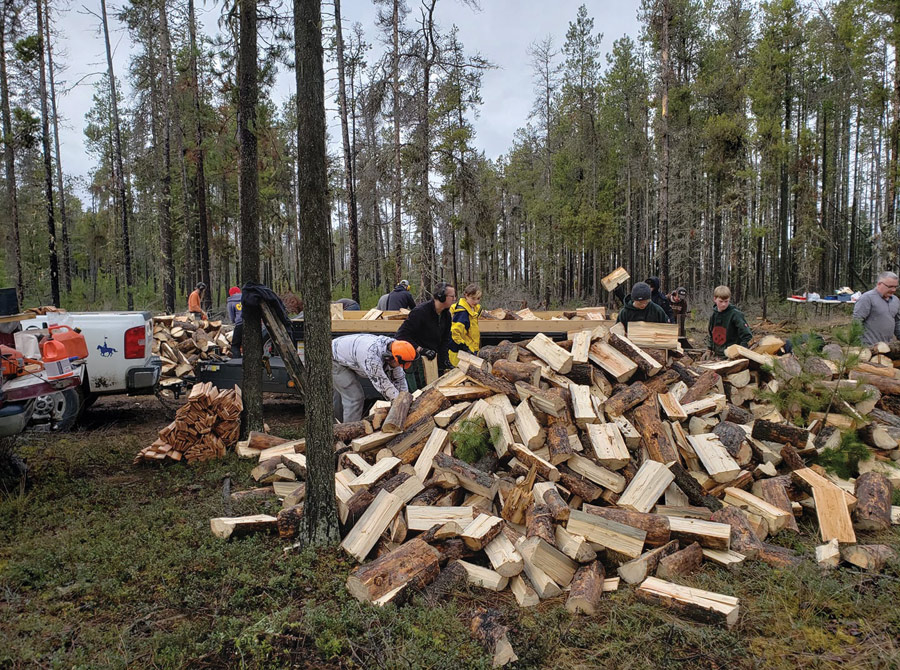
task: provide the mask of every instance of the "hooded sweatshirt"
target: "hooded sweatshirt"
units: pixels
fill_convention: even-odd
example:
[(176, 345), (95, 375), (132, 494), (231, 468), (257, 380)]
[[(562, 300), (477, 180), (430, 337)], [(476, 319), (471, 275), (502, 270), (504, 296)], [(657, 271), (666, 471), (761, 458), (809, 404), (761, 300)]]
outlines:
[(400, 310), (401, 308), (412, 309), (416, 306), (415, 300), (407, 288), (399, 284), (388, 294), (386, 302), (386, 310)]
[(470, 306), (466, 299), (462, 298), (450, 307), (451, 320), (451, 338), (449, 356), (451, 362), (454, 366), (458, 365), (458, 351), (464, 351), (476, 355), (480, 347), (480, 335), (478, 319), (483, 310), (480, 304), (474, 307)]
[(228, 315), (233, 324), (236, 325), (241, 324), (243, 319), (242, 308), (242, 293), (235, 293), (237, 294), (230, 295), (227, 300), (227, 309)]
[(742, 312), (730, 304), (724, 311), (720, 312), (714, 307), (713, 312), (710, 317), (708, 328), (709, 335), (708, 344), (709, 349), (720, 355), (724, 355), (724, 350), (731, 345), (738, 344), (745, 346), (751, 341), (752, 333)]
[(660, 282), (658, 277), (651, 277), (646, 281), (651, 287), (652, 291), (651, 296), (651, 301), (660, 307), (666, 315), (668, 323), (674, 323), (675, 321), (671, 303), (668, 297), (660, 291)]
[(644, 309), (639, 309), (634, 306), (634, 302), (629, 294), (625, 299), (625, 304), (618, 314), (617, 322), (627, 326), (629, 322), (641, 321), (655, 323), (669, 323), (668, 319), (664, 311), (656, 304), (651, 300)]

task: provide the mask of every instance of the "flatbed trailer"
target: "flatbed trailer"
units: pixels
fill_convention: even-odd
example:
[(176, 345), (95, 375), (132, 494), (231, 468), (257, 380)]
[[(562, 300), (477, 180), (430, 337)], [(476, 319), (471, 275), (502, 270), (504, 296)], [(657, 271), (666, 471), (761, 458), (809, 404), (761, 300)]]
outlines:
[[(528, 340), (538, 333), (542, 333), (555, 340), (565, 340), (570, 333), (601, 326), (612, 327), (613, 321), (553, 319), (562, 316), (562, 311), (534, 312), (540, 319), (528, 320), (504, 320), (486, 319), (478, 320), (482, 346), (499, 344), (502, 340), (519, 341)], [(366, 333), (393, 336), (403, 322), (402, 318), (388, 318), (392, 316), (401, 316), (401, 312), (384, 312), (380, 320), (362, 320), (365, 311), (344, 311), (344, 319), (332, 319), (332, 337), (358, 333)], [(196, 378), (197, 382), (210, 382), (221, 389), (229, 389), (242, 381), (242, 358), (235, 358), (225, 361), (202, 361), (198, 364)], [(263, 392), (290, 394), (300, 392), (292, 381), (282, 359), (276, 355), (268, 359), (268, 367), (263, 373)], [(303, 358), (304, 323), (303, 319), (292, 319), (291, 324), (291, 337), (297, 344), (298, 354)], [(367, 398), (380, 398), (380, 396), (366, 379), (362, 381)]]

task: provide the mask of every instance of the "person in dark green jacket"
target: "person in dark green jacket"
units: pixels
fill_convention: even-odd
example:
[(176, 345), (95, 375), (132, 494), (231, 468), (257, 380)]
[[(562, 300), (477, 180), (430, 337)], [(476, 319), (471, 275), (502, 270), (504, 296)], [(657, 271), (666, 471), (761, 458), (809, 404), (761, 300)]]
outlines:
[(731, 300), (731, 293), (729, 287), (721, 285), (715, 288), (714, 293), (715, 308), (710, 318), (708, 326), (708, 349), (719, 356), (723, 355), (726, 348), (737, 343), (746, 347), (751, 339), (752, 333), (742, 312), (730, 304)]
[(646, 282), (638, 282), (633, 285), (631, 294), (626, 296), (623, 307), (618, 314), (617, 322), (623, 324), (626, 328), (629, 322), (642, 321), (654, 323), (669, 323), (668, 318), (663, 309), (651, 301), (652, 289)]

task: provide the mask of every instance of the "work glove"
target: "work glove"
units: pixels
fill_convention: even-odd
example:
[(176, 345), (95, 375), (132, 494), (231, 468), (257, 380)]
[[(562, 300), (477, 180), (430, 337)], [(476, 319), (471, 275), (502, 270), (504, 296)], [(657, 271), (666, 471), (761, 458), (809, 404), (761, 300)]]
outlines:
[(423, 347), (420, 352), (422, 356), (430, 360), (434, 360), (437, 354), (434, 350), (428, 349)]

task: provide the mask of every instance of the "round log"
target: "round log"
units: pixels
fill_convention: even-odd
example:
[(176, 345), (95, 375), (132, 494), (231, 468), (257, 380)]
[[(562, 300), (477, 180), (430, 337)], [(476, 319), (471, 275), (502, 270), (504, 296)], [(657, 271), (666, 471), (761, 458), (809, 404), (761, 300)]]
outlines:
[(891, 511), (892, 489), (890, 481), (882, 474), (875, 472), (867, 472), (857, 477), (855, 493), (858, 500), (855, 513), (856, 519), (854, 526), (857, 530), (874, 531), (887, 530), (891, 524)]
[(702, 548), (697, 541), (687, 547), (662, 558), (659, 562), (656, 572), (656, 576), (662, 579), (671, 580), (675, 578), (691, 574), (700, 569), (703, 559)]
[(668, 518), (658, 514), (637, 512), (630, 510), (584, 504), (583, 510), (587, 513), (645, 531), (647, 533), (645, 542), (648, 547), (658, 547), (667, 544), (670, 540), (670, 531)]
[(602, 596), (605, 576), (605, 568), (598, 560), (582, 566), (576, 571), (571, 583), (568, 597), (565, 606), (567, 610), (573, 613), (581, 613), (591, 615), (596, 613), (597, 606)]
[(431, 583), (438, 575), (440, 571), (439, 561), (440, 553), (433, 547), (418, 539), (413, 539), (392, 552), (357, 568), (349, 575), (346, 584), (348, 591), (359, 600), (365, 602), (373, 602), (400, 586), (419, 589)]
[(763, 548), (762, 543), (755, 534), (745, 514), (741, 509), (734, 507), (726, 507), (712, 514), (710, 520), (716, 522), (729, 524), (731, 528), (730, 549), (744, 555), (751, 560), (757, 558)]
[(492, 369), (494, 375), (513, 384), (517, 382), (522, 381), (537, 386), (539, 385), (541, 373), (540, 367), (532, 363), (526, 363), (502, 359), (495, 362)]
[(552, 514), (548, 505), (544, 504), (533, 504), (526, 509), (526, 537), (539, 537), (552, 546), (555, 546), (555, 532)]
[(407, 391), (401, 391), (392, 402), (390, 410), (381, 427), (382, 432), (389, 433), (400, 433), (402, 430), (413, 400), (412, 395)]
[(302, 522), (303, 504), (299, 504), (280, 510), (277, 515), (277, 528), (280, 539), (292, 539), (298, 535), (300, 526)]
[(650, 393), (646, 385), (641, 382), (635, 382), (613, 396), (607, 400), (604, 406), (605, 413), (610, 416), (621, 416), (628, 410), (639, 404), (649, 397)]

